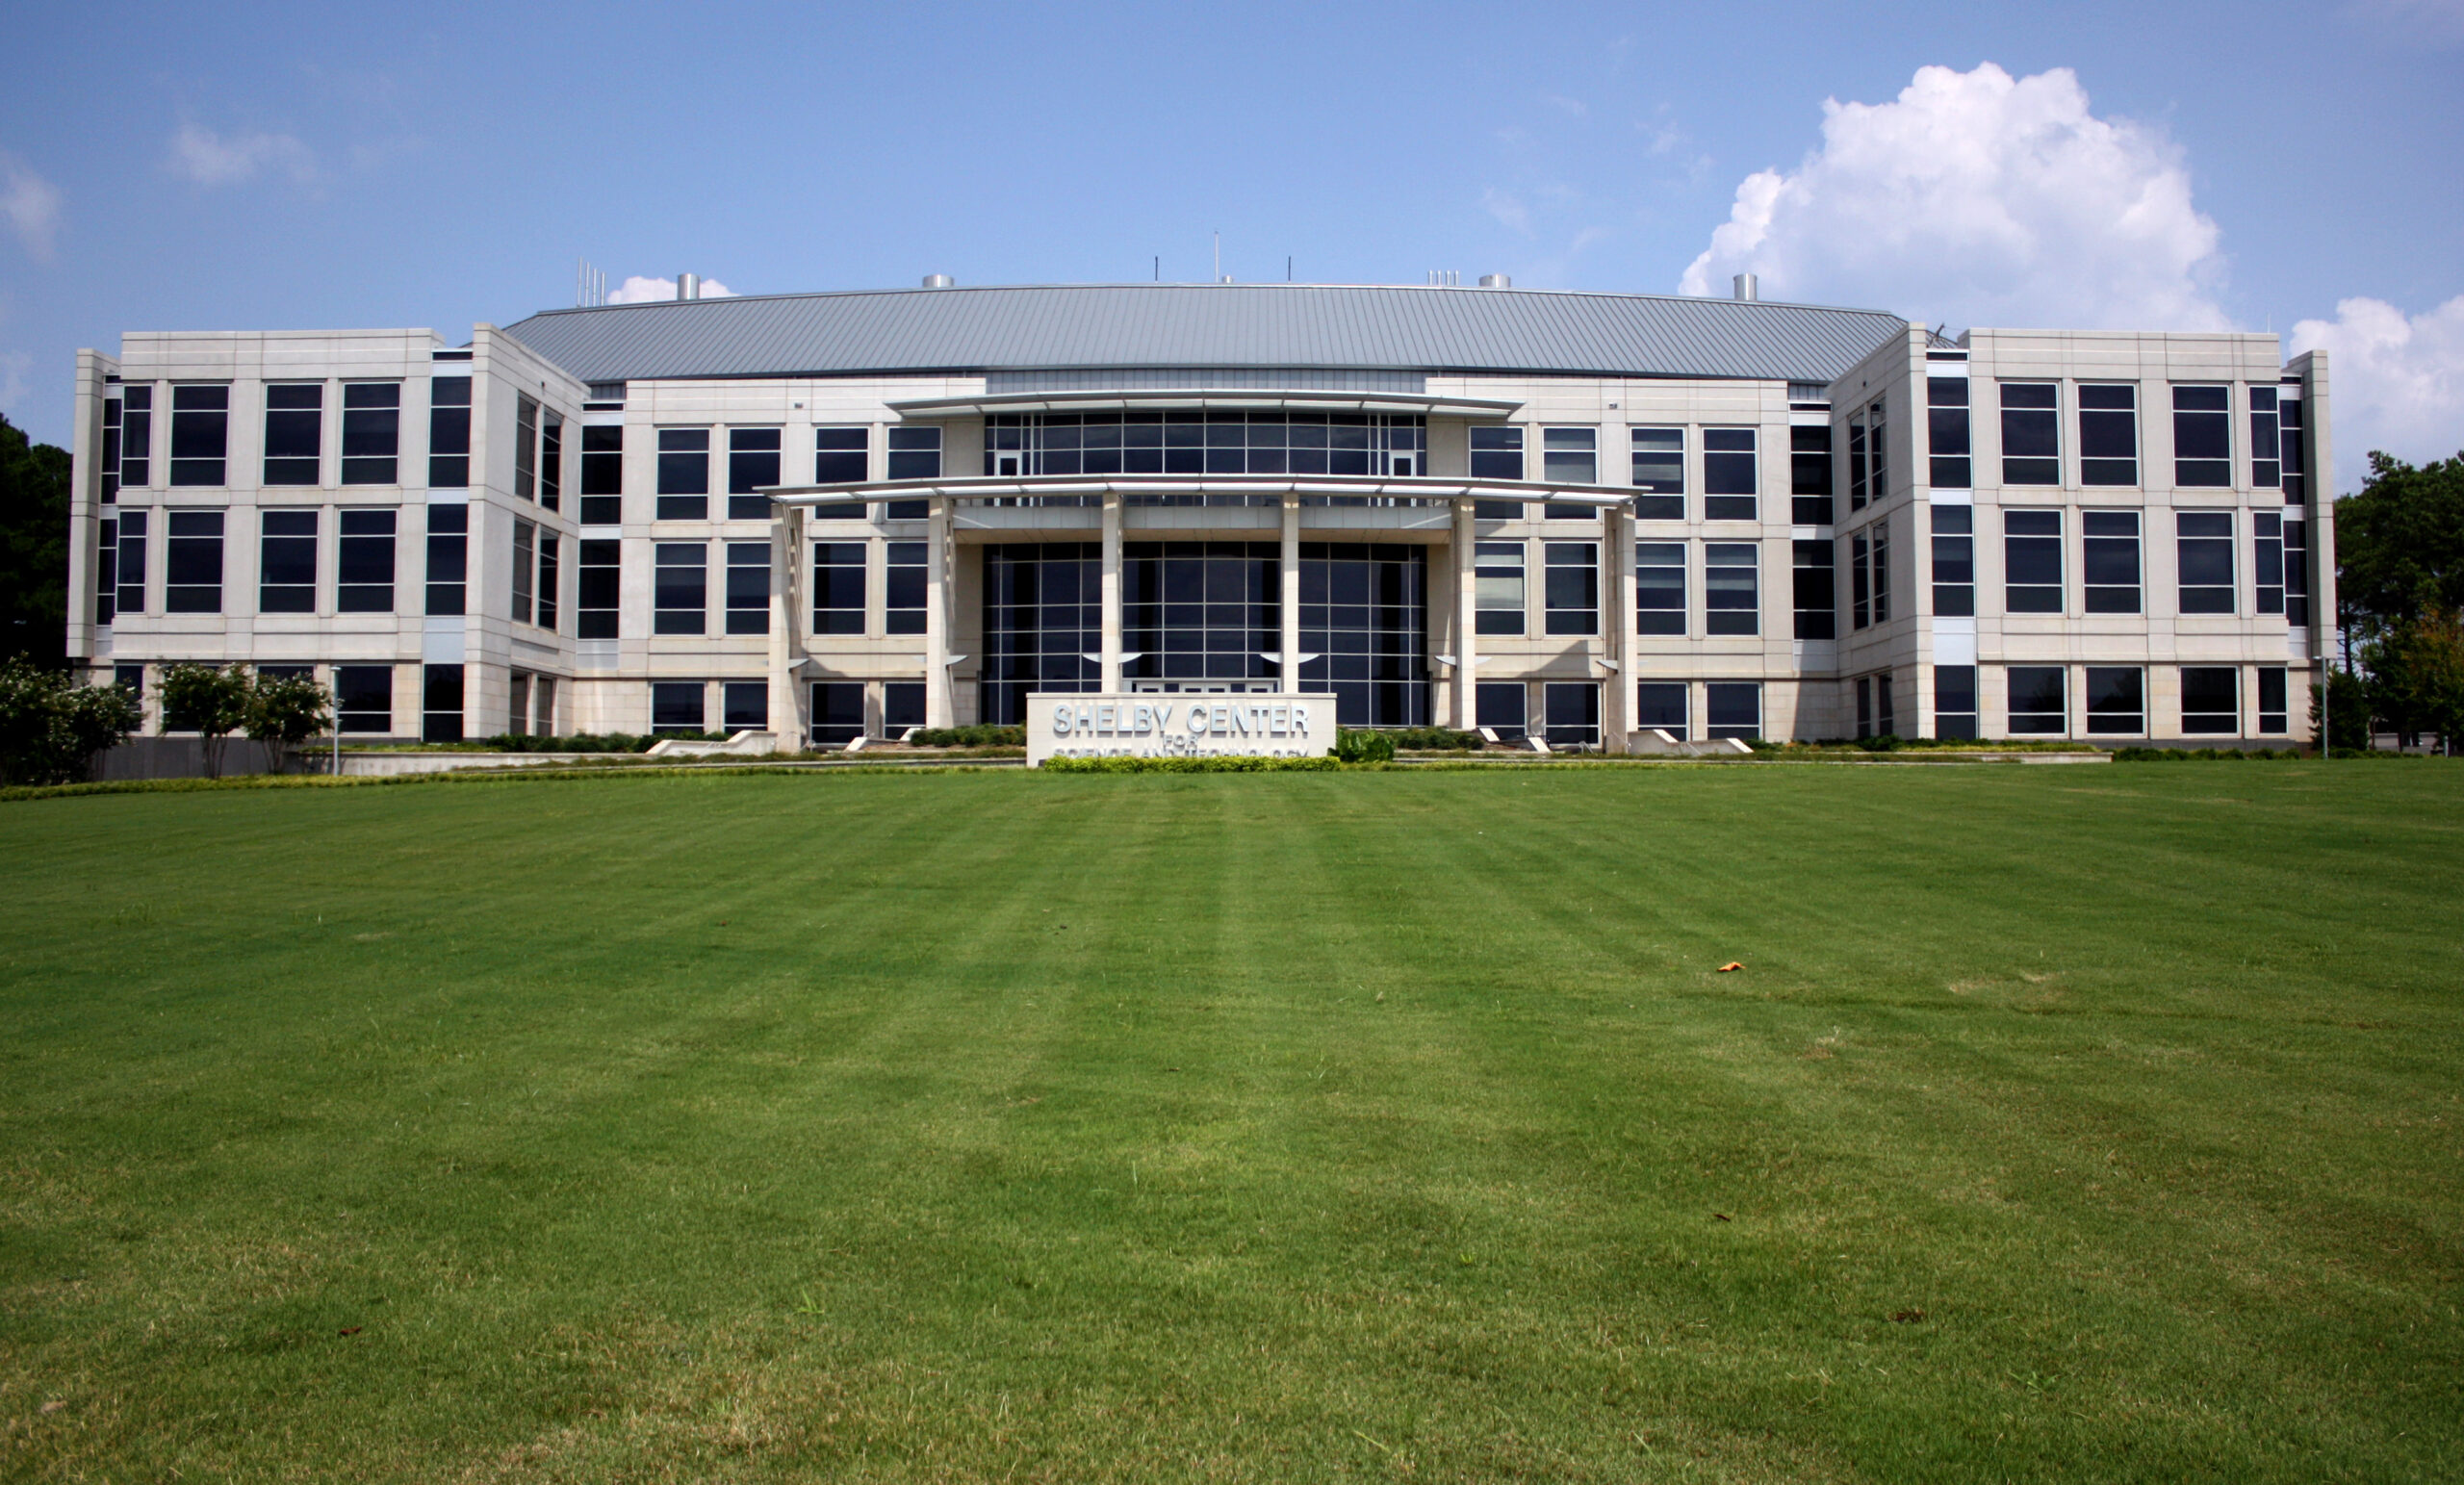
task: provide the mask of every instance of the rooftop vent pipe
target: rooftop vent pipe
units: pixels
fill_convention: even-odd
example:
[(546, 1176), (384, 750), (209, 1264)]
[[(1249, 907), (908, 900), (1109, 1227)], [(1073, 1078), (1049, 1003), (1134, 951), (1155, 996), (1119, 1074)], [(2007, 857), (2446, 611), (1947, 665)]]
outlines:
[(926, 289), (947, 289), (955, 286), (955, 278), (945, 273), (931, 273), (922, 277), (921, 286)]
[(700, 295), (701, 281), (699, 275), (691, 272), (681, 272), (678, 275), (676, 298), (680, 301), (699, 299)]
[(1477, 281), (1480, 288), (1487, 289), (1508, 289), (1512, 287), (1510, 276), (1502, 273), (1482, 274)]
[(1733, 297), (1739, 301), (1755, 301), (1758, 299), (1758, 275), (1750, 272), (1733, 275)]

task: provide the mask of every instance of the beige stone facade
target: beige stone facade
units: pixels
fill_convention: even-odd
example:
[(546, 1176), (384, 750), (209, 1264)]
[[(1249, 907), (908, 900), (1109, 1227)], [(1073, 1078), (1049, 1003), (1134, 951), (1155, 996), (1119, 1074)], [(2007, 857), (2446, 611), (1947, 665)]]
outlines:
[[(2326, 367), (2316, 354), (2283, 365), (2272, 335), (1977, 331), (1946, 345), (1913, 325), (1829, 382), (1428, 370), (1411, 395), (1120, 386), (1040, 402), (1198, 418), (1210, 411), (1373, 406), (1422, 430), (1422, 451), (1372, 475), (1002, 476), (986, 458), (988, 418), (1012, 405), (985, 374), (657, 377), (588, 385), (500, 328), (479, 324), (462, 346), (427, 330), (124, 335), (118, 354), (79, 356), (70, 652), (146, 691), (163, 665), (185, 660), (302, 666), (355, 688), (349, 729), (371, 737), (647, 731), (699, 690), (701, 729), (816, 736), (818, 682), (863, 703), (860, 725), (842, 710), (824, 737), (978, 720), (987, 702), (988, 547), (1085, 543), (1104, 585), (1086, 689), (1139, 687), (1124, 646), (1123, 551), (1143, 543), (1245, 543), (1271, 570), (1279, 627), (1258, 643), (1273, 673), (1236, 688), (1316, 690), (1307, 662), (1287, 681), (1281, 657), (1303, 653), (1300, 553), (1327, 544), (1424, 550), (1426, 599), (1405, 673), (1417, 717), (1443, 724), (1507, 722), (1617, 749), (1643, 729), (1813, 739), (1885, 730), (2256, 744), (2308, 736), (2308, 695), (2333, 610)], [(1681, 520), (1635, 504), (1636, 428), (1655, 432), (1682, 467)], [(2102, 405), (2129, 397), (2131, 479), (2107, 456), (2087, 478), (2083, 391)], [(438, 381), (469, 377), (467, 469), (432, 458)], [(817, 612), (816, 543), (862, 569), (862, 619)], [(662, 502), (662, 434), (701, 435), (706, 493)], [(1709, 477), (1707, 434), (1750, 435), (1751, 496), (1707, 501), (1745, 465)], [(817, 429), (860, 430), (863, 478), (816, 479)], [(1474, 472), (1475, 430), (1522, 429), (1522, 479)], [(891, 479), (892, 429), (939, 429), (937, 472)], [(757, 494), (729, 493), (738, 429), (777, 452)], [(1945, 455), (1941, 399), (1950, 382), (1964, 388), (1964, 453)], [(2212, 439), (2221, 398), (2227, 467), (2176, 450), (2175, 428)], [(2051, 427), (2052, 459), (2006, 448), (2005, 430)], [(1879, 484), (1851, 471), (1880, 428)], [(379, 434), (381, 390), (396, 389), (390, 446)], [(693, 619), (686, 565), (698, 548), (702, 602)], [(2219, 726), (2222, 673), (2232, 674), (2229, 727)], [(139, 448), (130, 394), (148, 422)]]

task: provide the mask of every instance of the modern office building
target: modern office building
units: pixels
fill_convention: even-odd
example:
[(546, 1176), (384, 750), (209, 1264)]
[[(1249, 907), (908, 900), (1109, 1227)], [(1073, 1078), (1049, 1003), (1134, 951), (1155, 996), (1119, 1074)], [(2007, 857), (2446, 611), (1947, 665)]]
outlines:
[(1617, 749), (1654, 729), (1695, 739), (1886, 734), (2208, 740), (2301, 738), (2333, 609), (2326, 366), (2317, 353), (2283, 363), (2273, 335), (1974, 330), (1952, 342), (1885, 312), (1721, 299), (1463, 288), (1205, 284), (961, 288), (937, 277), (918, 290), (680, 300), (551, 311), (454, 345), (431, 331), (133, 332), (77, 366), (71, 654), (153, 695), (156, 669), (184, 659), (307, 669), (335, 687), (346, 732), (374, 737), (756, 729), (826, 744), (919, 726), (1018, 720), (1031, 691), (1327, 693), (1347, 724), (1479, 726)]

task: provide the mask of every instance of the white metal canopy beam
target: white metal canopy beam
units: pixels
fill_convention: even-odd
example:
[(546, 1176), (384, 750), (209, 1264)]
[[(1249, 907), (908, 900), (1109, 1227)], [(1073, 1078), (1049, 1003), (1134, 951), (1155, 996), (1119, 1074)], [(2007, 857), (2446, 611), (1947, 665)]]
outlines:
[(1527, 481), (1467, 481), (1460, 478), (1310, 475), (1159, 475), (1155, 474), (883, 481), (832, 485), (769, 487), (761, 492), (782, 505), (807, 508), (896, 499), (970, 499), (1076, 496), (1194, 495), (1312, 496), (1567, 503), (1603, 508), (1624, 505), (1634, 497), (1631, 488), (1586, 485), (1555, 485)]

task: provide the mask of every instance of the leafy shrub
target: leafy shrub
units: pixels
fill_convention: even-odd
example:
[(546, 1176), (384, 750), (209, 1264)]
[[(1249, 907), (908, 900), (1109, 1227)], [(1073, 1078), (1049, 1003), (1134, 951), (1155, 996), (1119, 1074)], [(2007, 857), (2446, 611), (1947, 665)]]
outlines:
[(141, 710), (135, 697), (118, 686), (78, 686), (64, 673), (32, 665), (13, 656), (0, 666), (0, 780), (12, 784), (53, 784), (84, 781), (90, 774), (93, 755), (124, 739), (141, 724)]
[(270, 773), (286, 773), (291, 755), (302, 742), (323, 730), (331, 723), (328, 708), (331, 698), (325, 687), (303, 676), (254, 676), (245, 696), (243, 730), (266, 750)]
[(1335, 771), (1344, 766), (1334, 757), (1224, 756), (1214, 756), (1051, 758), (1040, 766), (1047, 772), (1097, 774), (1183, 773), (1243, 773), (1294, 771)]
[(1339, 728), (1333, 755), (1342, 762), (1353, 764), (1393, 761), (1396, 750), (1396, 741), (1389, 733), (1379, 731)]
[(1025, 747), (1025, 729), (1020, 726), (975, 725), (966, 727), (919, 730), (911, 740), (915, 745), (933, 747)]
[(184, 662), (164, 668), (161, 684), (164, 731), (193, 730), (200, 734), (202, 766), (207, 779), (218, 779), (228, 734), (245, 723), (251, 685), (249, 675), (239, 665), (220, 667)]

